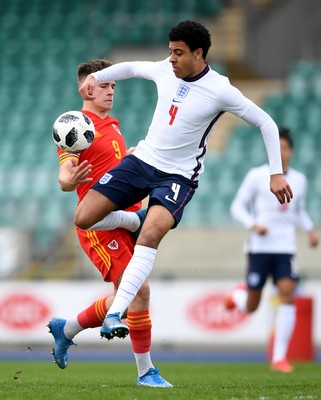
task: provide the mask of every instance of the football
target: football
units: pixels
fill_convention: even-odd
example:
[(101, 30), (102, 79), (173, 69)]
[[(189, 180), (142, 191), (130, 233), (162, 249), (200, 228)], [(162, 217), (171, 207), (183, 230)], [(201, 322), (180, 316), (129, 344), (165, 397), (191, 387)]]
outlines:
[(60, 115), (53, 124), (52, 131), (53, 142), (62, 150), (68, 152), (80, 152), (88, 148), (93, 142), (95, 135), (95, 128), (91, 119), (86, 115), (79, 111), (69, 111)]

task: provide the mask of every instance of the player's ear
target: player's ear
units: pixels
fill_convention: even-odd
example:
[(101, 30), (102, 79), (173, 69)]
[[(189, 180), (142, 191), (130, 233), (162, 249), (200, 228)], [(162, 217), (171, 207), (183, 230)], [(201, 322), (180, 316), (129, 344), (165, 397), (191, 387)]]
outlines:
[(195, 60), (198, 61), (202, 59), (203, 54), (203, 50), (200, 48), (196, 50), (195, 51)]

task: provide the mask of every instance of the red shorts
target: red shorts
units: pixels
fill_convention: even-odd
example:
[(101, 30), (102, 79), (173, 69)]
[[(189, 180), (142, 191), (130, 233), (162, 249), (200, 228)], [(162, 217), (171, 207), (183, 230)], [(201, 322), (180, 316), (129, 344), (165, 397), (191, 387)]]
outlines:
[(117, 290), (118, 287), (118, 281), (128, 264), (133, 254), (135, 242), (130, 232), (124, 229), (119, 228), (112, 231), (101, 231), (83, 230), (76, 228), (79, 240), (82, 247), (85, 252), (94, 265), (100, 272), (105, 282), (112, 282)]

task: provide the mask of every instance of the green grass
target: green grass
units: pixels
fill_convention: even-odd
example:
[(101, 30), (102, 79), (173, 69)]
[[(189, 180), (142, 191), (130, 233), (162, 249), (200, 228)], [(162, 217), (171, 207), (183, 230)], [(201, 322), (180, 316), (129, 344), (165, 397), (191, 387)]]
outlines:
[(0, 366), (0, 400), (39, 400), (43, 399), (48, 400), (108, 400), (203, 400), (207, 399), (216, 400), (227, 399), (231, 400), (244, 399), (271, 400), (292, 399), (300, 400), (309, 399), (321, 399), (321, 369), (320, 364), (297, 364), (294, 373), (290, 374), (273, 373), (268, 370), (268, 365), (264, 363), (181, 363), (174, 362), (159, 363), (159, 367), (163, 376), (176, 386), (172, 389), (157, 389), (141, 387), (136, 387), (136, 369), (134, 363), (124, 362), (72, 362), (66, 370), (61, 370), (50, 362), (18, 361), (1, 361)]

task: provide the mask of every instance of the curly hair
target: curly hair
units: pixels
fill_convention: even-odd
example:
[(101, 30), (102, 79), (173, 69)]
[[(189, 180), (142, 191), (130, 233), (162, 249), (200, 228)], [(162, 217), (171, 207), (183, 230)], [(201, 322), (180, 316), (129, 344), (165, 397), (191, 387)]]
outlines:
[(185, 42), (191, 51), (201, 48), (203, 51), (203, 58), (205, 59), (207, 55), (209, 49), (211, 45), (211, 37), (209, 31), (201, 24), (197, 22), (187, 20), (181, 22), (177, 25), (173, 27), (169, 33), (169, 41), (181, 41)]

